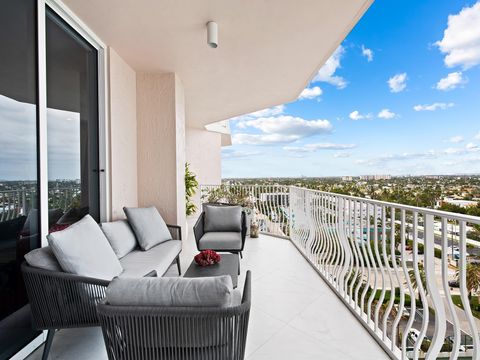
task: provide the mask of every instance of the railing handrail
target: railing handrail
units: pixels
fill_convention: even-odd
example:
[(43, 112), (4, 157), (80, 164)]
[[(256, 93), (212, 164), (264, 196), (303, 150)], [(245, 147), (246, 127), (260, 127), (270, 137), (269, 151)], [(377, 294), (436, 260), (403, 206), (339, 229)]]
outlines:
[(295, 186), (290, 186), (290, 187), (301, 190), (306, 190), (321, 194), (339, 197), (346, 199), (351, 200), (362, 202), (367, 202), (374, 205), (393, 207), (397, 209), (411, 211), (435, 216), (440, 217), (447, 217), (452, 220), (463, 221), (476, 224), (480, 224), (480, 217), (470, 215), (451, 212), (428, 208), (409, 205), (366, 198), (342, 194), (335, 193)]

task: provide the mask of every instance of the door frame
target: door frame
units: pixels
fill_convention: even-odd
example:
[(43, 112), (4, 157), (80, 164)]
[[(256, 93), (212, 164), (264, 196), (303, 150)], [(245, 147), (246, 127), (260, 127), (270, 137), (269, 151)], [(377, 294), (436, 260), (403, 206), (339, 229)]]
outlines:
[[(47, 123), (47, 91), (46, 68), (46, 6), (52, 10), (77, 32), (97, 50), (98, 58), (98, 123), (99, 169), (104, 169), (103, 173), (99, 171), (100, 221), (106, 221), (110, 220), (110, 166), (109, 161), (110, 157), (109, 150), (109, 115), (108, 58), (108, 49), (105, 43), (90, 29), (60, 0), (37, 0), (37, 75), (38, 97), (37, 108), (38, 170), (40, 213), (40, 226), (41, 246), (47, 246), (46, 236), (48, 231), (48, 174)], [(11, 360), (20, 360), (26, 358), (46, 340), (46, 330), (11, 358)]]
[[(99, 169), (104, 169), (99, 174), (99, 189), (100, 221), (107, 221), (110, 217), (109, 210), (110, 198), (109, 183), (110, 185), (109, 158), (108, 150), (109, 146), (109, 125), (108, 87), (108, 53), (106, 44), (90, 29), (60, 0), (37, 0), (38, 72), (38, 110), (39, 168), (40, 198), (40, 204), (41, 214), (48, 214), (48, 169), (47, 146), (47, 98), (46, 61), (46, 6), (52, 10), (97, 50), (98, 58), (98, 105)], [(47, 246), (46, 236), (48, 232), (48, 216), (41, 216), (40, 227), (42, 246)]]

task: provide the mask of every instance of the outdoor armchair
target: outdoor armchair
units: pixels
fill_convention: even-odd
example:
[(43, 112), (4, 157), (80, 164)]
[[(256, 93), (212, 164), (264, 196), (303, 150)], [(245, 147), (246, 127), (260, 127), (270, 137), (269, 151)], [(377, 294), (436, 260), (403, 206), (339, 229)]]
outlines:
[(204, 204), (204, 210), (200, 215), (193, 229), (197, 247), (199, 251), (210, 249), (216, 251), (237, 253), (241, 256), (244, 248), (247, 231), (246, 214), (239, 206), (212, 204)]
[(138, 305), (111, 305), (107, 302), (109, 298), (97, 305), (100, 322), (109, 359), (138, 360), (201, 360), (205, 359), (238, 360), (244, 359), (249, 317), (251, 302), (251, 273), (247, 270), (243, 294), (239, 302), (227, 307), (213, 306), (170, 306)]

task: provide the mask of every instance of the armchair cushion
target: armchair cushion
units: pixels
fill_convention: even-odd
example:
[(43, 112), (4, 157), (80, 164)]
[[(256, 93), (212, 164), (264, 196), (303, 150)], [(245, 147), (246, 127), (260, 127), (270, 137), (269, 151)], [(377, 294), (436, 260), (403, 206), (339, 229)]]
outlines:
[(185, 307), (227, 307), (232, 305), (233, 296), (233, 289), (232, 280), (229, 275), (214, 277), (194, 278), (164, 277), (160, 278), (156, 277), (150, 277), (138, 279), (122, 278), (116, 278), (111, 282), (106, 291), (106, 301), (109, 305), (126, 306), (162, 306)]
[(241, 232), (241, 220), (242, 208), (239, 206), (221, 206), (205, 205), (205, 215), (204, 232)]
[(123, 269), (116, 255), (99, 226), (90, 215), (86, 215), (85, 217), (64, 230), (52, 233), (47, 236), (48, 241), (55, 256), (64, 271), (82, 276), (106, 280), (110, 280), (121, 273)]
[(172, 238), (171, 234), (164, 220), (156, 208), (152, 206), (147, 208), (130, 208), (124, 207), (124, 211), (131, 226), (136, 236), (140, 246), (144, 250), (148, 250), (154, 246), (166, 241), (171, 240)]
[(30, 266), (46, 270), (57, 271), (63, 271), (60, 265), (52, 251), (52, 249), (48, 246), (39, 248), (35, 249), (24, 255), (25, 260)]
[(204, 250), (208, 249), (217, 250), (242, 250), (242, 234), (239, 232), (209, 232), (205, 233), (199, 241), (198, 246), (199, 250)]
[(106, 237), (118, 258), (122, 258), (126, 255), (134, 250), (138, 245), (135, 235), (132, 230), (127, 220), (120, 220), (112, 222), (102, 223), (101, 228)]

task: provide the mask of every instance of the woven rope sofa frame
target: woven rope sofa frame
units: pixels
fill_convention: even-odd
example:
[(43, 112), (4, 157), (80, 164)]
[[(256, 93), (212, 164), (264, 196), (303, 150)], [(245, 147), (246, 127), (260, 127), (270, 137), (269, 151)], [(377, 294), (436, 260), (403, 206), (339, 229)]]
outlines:
[(247, 271), (241, 305), (226, 308), (127, 306), (113, 306), (101, 302), (97, 307), (108, 356), (109, 360), (133, 360), (137, 359), (150, 360), (244, 360), (249, 317), (251, 302), (251, 273)]
[[(42, 357), (43, 360), (47, 360), (56, 329), (99, 326), (96, 306), (104, 299), (106, 289), (110, 281), (80, 276), (64, 272), (46, 270), (30, 266), (26, 262), (22, 262), (21, 268), (30, 304), (34, 327), (39, 330), (48, 330), (48, 333)], [(174, 240), (181, 240), (181, 227), (176, 225), (167, 225)], [(181, 274), (179, 255), (175, 260), (179, 273)], [(159, 275), (153, 271), (145, 276), (155, 276)]]

